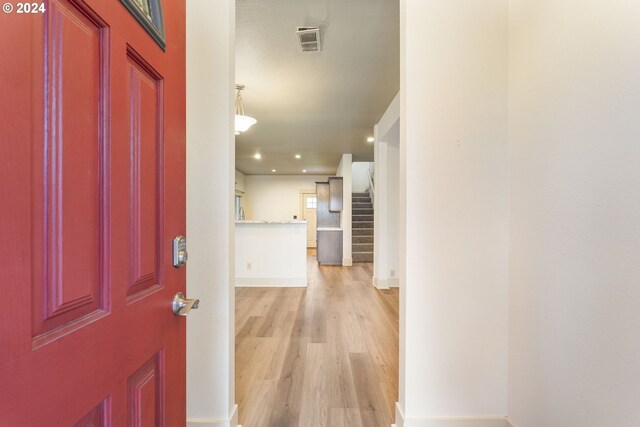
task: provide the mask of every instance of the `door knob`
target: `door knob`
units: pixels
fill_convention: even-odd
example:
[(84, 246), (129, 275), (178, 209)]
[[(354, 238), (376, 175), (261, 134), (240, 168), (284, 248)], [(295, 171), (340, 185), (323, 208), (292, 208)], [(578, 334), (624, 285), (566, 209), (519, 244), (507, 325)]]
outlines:
[(191, 309), (197, 309), (199, 305), (199, 299), (187, 299), (182, 292), (178, 292), (175, 296), (173, 300), (172, 306), (174, 314), (180, 316), (187, 316), (187, 315)]

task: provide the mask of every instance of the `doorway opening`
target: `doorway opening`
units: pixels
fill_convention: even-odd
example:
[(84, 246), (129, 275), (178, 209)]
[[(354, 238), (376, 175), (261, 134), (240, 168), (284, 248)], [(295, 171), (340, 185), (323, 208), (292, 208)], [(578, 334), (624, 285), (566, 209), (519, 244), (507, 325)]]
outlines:
[[(236, 84), (243, 84), (243, 111), (258, 121), (248, 130), (236, 136), (235, 154), (237, 175), (247, 184), (243, 199), (248, 221), (270, 223), (264, 229), (292, 230), (294, 221), (304, 222), (305, 226), (289, 234), (292, 240), (303, 236), (306, 261), (306, 285), (291, 286), (284, 280), (257, 287), (244, 285), (236, 288), (235, 376), (239, 421), (244, 427), (269, 426), (388, 426), (394, 422), (398, 390), (399, 328), (399, 290), (374, 288), (373, 239), (373, 194), (374, 128), (399, 90), (399, 2), (384, 0), (354, 0), (319, 4), (313, 0), (245, 0), (236, 3)], [(349, 201), (327, 209), (340, 215), (331, 227), (322, 225), (321, 191), (308, 190), (335, 177), (345, 177), (344, 195), (341, 188), (339, 199)], [(316, 259), (316, 247), (324, 247), (320, 232), (344, 236), (339, 245), (343, 253), (336, 265), (320, 265)], [(300, 48), (297, 27), (314, 27), (318, 50), (308, 51)], [(235, 247), (244, 258), (236, 260), (236, 270), (246, 276), (256, 272), (257, 264), (245, 257), (246, 242)], [(367, 165), (355, 187), (352, 181), (353, 165)], [(268, 256), (285, 251), (272, 246)], [(241, 223), (240, 228), (260, 227)], [(358, 260), (351, 256), (355, 246)]]
[(315, 192), (306, 191), (301, 193), (301, 218), (307, 222), (307, 248), (312, 249), (317, 247), (317, 236), (316, 232), (317, 224), (317, 196)]

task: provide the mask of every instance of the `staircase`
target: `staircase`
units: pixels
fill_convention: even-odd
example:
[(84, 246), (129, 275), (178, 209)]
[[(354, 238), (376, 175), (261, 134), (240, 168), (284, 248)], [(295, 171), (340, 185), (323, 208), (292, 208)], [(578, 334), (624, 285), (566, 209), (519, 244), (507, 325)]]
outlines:
[(353, 262), (373, 262), (373, 226), (373, 207), (369, 193), (352, 193), (352, 258)]

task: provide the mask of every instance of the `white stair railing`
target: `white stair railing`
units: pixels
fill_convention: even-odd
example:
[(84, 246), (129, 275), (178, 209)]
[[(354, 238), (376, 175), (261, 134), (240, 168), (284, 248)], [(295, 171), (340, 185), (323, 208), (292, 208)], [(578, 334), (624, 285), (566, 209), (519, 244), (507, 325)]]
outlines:
[(374, 180), (374, 174), (371, 170), (371, 167), (367, 169), (369, 181), (369, 193), (371, 200), (372, 205), (374, 202), (375, 191)]

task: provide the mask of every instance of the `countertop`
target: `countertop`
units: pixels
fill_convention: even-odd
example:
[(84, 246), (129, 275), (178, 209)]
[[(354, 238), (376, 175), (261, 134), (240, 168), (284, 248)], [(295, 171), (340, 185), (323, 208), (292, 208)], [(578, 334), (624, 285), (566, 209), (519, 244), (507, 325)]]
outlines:
[(236, 224), (305, 224), (308, 222), (305, 220), (281, 220), (277, 221), (257, 220), (238, 220), (240, 221), (235, 221)]

